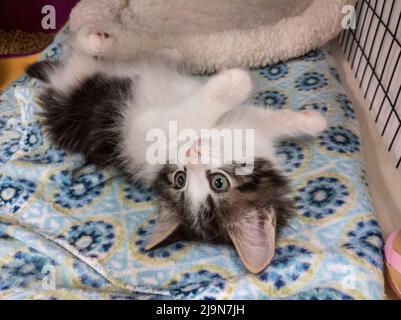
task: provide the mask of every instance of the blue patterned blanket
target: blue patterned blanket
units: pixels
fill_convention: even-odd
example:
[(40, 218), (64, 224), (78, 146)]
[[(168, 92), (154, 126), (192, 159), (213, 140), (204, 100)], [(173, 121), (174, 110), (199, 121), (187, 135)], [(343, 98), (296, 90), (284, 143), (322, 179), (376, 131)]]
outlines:
[[(143, 249), (155, 219), (157, 200), (154, 194), (140, 192), (112, 169), (102, 170), (87, 164), (79, 154), (68, 154), (52, 145), (41, 125), (39, 114), (41, 109), (34, 97), (42, 83), (26, 76), (22, 77), (1, 94), (0, 109), (0, 298), (7, 299), (297, 299), (382, 299), (384, 294), (382, 270), (382, 236), (373, 211), (361, 158), (358, 125), (352, 105), (345, 95), (332, 60), (326, 52), (317, 49), (302, 57), (283, 63), (251, 71), (255, 82), (254, 102), (261, 108), (315, 109), (326, 116), (329, 128), (317, 139), (288, 140), (281, 143), (278, 152), (292, 181), (298, 214), (280, 236), (274, 258), (270, 266), (258, 275), (247, 273), (232, 247), (186, 242), (179, 242), (148, 252)], [(60, 34), (43, 54), (42, 59), (53, 59), (61, 53), (64, 35)]]

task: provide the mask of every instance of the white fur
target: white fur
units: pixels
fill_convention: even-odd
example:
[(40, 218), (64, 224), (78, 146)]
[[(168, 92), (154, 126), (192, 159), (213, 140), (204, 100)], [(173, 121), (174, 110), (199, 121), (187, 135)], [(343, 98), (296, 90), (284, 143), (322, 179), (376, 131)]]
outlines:
[[(121, 127), (123, 139), (120, 150), (122, 160), (127, 170), (150, 187), (154, 181), (162, 165), (150, 165), (146, 158), (148, 143), (145, 138), (149, 130), (157, 128), (168, 134), (169, 121), (176, 121), (180, 130), (189, 128), (198, 133), (203, 129), (255, 129), (255, 143), (254, 156), (266, 158), (277, 164), (274, 147), (275, 141), (284, 136), (296, 136), (302, 134), (317, 135), (326, 128), (326, 121), (319, 113), (312, 111), (294, 112), (289, 110), (273, 111), (244, 104), (252, 89), (251, 78), (246, 71), (239, 69), (226, 70), (212, 77), (204, 85), (200, 80), (178, 73), (176, 69), (182, 57), (174, 50), (163, 50), (163, 51), (138, 57), (128, 62), (118, 63), (103, 62), (74, 52), (64, 65), (51, 76), (51, 83), (59, 89), (67, 91), (85, 76), (97, 72), (134, 79), (133, 92), (134, 100), (122, 115)], [(187, 184), (184, 191), (188, 196), (194, 209), (198, 209), (210, 192), (210, 187), (205, 175), (207, 169), (215, 173), (221, 163), (207, 165), (187, 164)], [(91, 44), (96, 48), (109, 39), (97, 34), (98, 39)]]

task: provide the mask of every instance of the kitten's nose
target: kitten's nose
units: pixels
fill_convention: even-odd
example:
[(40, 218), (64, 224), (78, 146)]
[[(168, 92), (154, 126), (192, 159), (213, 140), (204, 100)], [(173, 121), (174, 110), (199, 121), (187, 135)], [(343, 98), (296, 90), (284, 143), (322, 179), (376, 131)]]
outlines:
[(186, 152), (186, 156), (188, 159), (188, 166), (199, 164), (201, 164), (201, 155), (202, 157), (201, 149), (200, 140), (196, 140), (192, 145)]
[(190, 149), (186, 152), (186, 155), (188, 159), (188, 165), (192, 165), (201, 164), (201, 153), (199, 151)]
[(215, 162), (219, 163), (220, 157), (220, 151), (218, 148), (216, 153), (209, 141), (202, 141), (201, 139), (197, 139), (192, 145), (186, 152), (185, 155), (187, 158), (187, 163), (190, 165), (207, 165)]

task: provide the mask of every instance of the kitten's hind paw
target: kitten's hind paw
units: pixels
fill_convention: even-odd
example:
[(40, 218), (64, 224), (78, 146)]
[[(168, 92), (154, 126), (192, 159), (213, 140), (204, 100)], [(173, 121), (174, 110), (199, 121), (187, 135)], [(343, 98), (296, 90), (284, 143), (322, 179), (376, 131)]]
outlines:
[(318, 135), (325, 130), (327, 126), (327, 122), (326, 120), (319, 112), (311, 110), (307, 110), (299, 112), (297, 119), (297, 125), (299, 129), (313, 136), (317, 136)]
[(83, 50), (87, 53), (94, 56), (102, 56), (111, 50), (114, 40), (109, 34), (105, 32), (98, 29), (90, 28), (84, 28), (79, 31), (77, 35), (77, 39), (78, 43)]

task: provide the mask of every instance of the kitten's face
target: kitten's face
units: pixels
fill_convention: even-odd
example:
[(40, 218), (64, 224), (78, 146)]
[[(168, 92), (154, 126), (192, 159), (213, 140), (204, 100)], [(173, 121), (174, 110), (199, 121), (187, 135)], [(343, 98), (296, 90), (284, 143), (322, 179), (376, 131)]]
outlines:
[(218, 166), (191, 164), (186, 166), (174, 165), (165, 165), (158, 178), (155, 186), (160, 195), (160, 216), (148, 248), (153, 247), (165, 239), (176, 230), (183, 230), (186, 236), (193, 239), (214, 242), (233, 243), (245, 265), (251, 272), (259, 272), (269, 263), (273, 256), (276, 233), (276, 226), (285, 224), (286, 219), (293, 213), (293, 201), (288, 198), (289, 192), (286, 179), (276, 170), (268, 160), (258, 158), (253, 164), (253, 172), (247, 175), (236, 175), (241, 166), (235, 164)]

